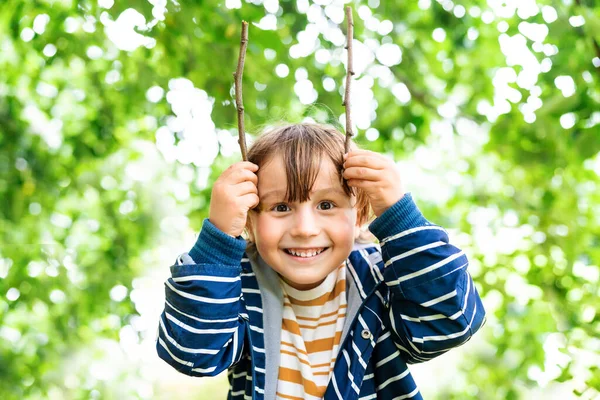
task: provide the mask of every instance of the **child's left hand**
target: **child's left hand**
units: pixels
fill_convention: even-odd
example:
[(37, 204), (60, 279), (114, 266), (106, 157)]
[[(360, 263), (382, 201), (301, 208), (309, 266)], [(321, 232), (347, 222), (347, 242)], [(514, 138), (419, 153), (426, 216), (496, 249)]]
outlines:
[(343, 177), (347, 180), (350, 187), (355, 187), (364, 190), (369, 199), (375, 215), (378, 217), (405, 195), (399, 170), (393, 161), (378, 153), (366, 150), (354, 150), (344, 155), (344, 168)]

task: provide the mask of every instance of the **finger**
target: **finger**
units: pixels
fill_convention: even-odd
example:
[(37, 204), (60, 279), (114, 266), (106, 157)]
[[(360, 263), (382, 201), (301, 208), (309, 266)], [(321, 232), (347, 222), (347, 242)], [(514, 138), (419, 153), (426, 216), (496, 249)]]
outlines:
[(372, 190), (375, 188), (380, 187), (380, 183), (376, 181), (372, 181), (359, 179), (351, 179), (347, 180), (347, 182), (350, 187), (353, 187), (365, 190), (366, 191)]
[(362, 167), (366, 167), (374, 169), (382, 169), (386, 168), (388, 162), (386, 160), (371, 154), (356, 154), (348, 157), (344, 163), (344, 168), (355, 167), (357, 166)]
[(373, 181), (381, 181), (381, 175), (380, 170), (362, 167), (351, 167), (345, 169), (343, 173), (343, 177), (348, 180), (355, 179)]
[(379, 153), (373, 152), (369, 150), (359, 149), (354, 149), (352, 150), (351, 150), (347, 153), (344, 154), (344, 159), (345, 159), (360, 155), (369, 155), (367, 154), (375, 155), (379, 155)]
[(248, 169), (254, 172), (258, 170), (259, 168), (259, 166), (258, 165), (248, 161), (242, 161), (235, 164), (234, 165), (234, 166), (238, 166), (245, 169)]
[(251, 193), (249, 193), (242, 196), (241, 199), (245, 205), (246, 204), (249, 208), (250, 209), (255, 208), (259, 203), (259, 198), (257, 194)]
[(252, 172), (254, 172), (258, 171), (259, 167), (255, 164), (247, 161), (240, 161), (228, 167), (222, 174), (225, 177), (235, 173), (240, 170), (248, 170)]
[(358, 149), (353, 149), (349, 151), (349, 153), (354, 154), (367, 154), (365, 153), (372, 154), (379, 154), (379, 153), (371, 151), (372, 150), (362, 149), (356, 148)]
[(243, 196), (247, 194), (254, 194), (258, 195), (258, 190), (256, 186), (253, 182), (245, 181), (244, 182), (238, 183), (234, 185), (233, 186), (233, 192), (238, 196)]
[(231, 184), (235, 184), (247, 181), (257, 185), (258, 181), (258, 177), (255, 173), (248, 169), (241, 168), (235, 170), (231, 172), (227, 180)]

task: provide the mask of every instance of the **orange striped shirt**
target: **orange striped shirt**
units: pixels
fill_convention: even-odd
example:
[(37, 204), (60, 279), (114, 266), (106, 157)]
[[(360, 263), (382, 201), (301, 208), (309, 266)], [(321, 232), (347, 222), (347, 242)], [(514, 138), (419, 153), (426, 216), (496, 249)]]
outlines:
[(277, 399), (295, 400), (304, 399), (321, 399), (329, 381), (338, 352), (346, 313), (346, 268), (344, 263), (328, 275), (322, 284), (312, 289), (303, 291), (295, 289), (281, 280), (284, 296), (279, 373), (277, 387)]

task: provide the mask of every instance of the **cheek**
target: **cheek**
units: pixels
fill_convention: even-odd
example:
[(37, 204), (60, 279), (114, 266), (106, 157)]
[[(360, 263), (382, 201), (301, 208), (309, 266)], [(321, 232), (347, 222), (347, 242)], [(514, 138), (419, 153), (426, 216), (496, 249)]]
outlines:
[(276, 245), (278, 241), (279, 233), (278, 225), (272, 219), (265, 215), (259, 215), (253, 222), (255, 227), (254, 231), (255, 241), (259, 247), (272, 245)]
[(338, 222), (330, 226), (335, 235), (339, 240), (348, 242), (353, 244), (356, 233), (355, 232), (357, 228), (356, 223), (357, 225), (356, 210), (346, 210), (348, 211), (340, 215)]
[(357, 210), (353, 208), (348, 210), (347, 209), (345, 213), (344, 214), (345, 223), (349, 226), (356, 226), (358, 221), (357, 214)]

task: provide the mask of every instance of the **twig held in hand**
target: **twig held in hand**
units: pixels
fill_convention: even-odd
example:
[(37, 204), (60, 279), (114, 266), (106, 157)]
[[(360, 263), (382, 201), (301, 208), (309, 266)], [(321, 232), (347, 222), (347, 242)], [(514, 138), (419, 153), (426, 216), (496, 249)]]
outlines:
[(346, 110), (346, 130), (345, 149), (345, 153), (349, 152), (350, 141), (353, 136), (351, 114), (351, 109), (350, 100), (352, 75), (354, 76), (352, 51), (353, 31), (353, 25), (352, 8), (348, 5), (345, 10), (347, 25), (347, 47), (346, 45), (347, 53), (347, 70), (345, 94), (343, 104)]
[(245, 138), (244, 115), (244, 111), (242, 93), (242, 78), (244, 66), (246, 51), (248, 40), (248, 24), (246, 21), (242, 21), (241, 43), (240, 48), (237, 68), (235, 73), (233, 74), (235, 79), (235, 93), (238, 123), (238, 129), (239, 137), (238, 142), (240, 146), (243, 161), (247, 161), (247, 155)]

